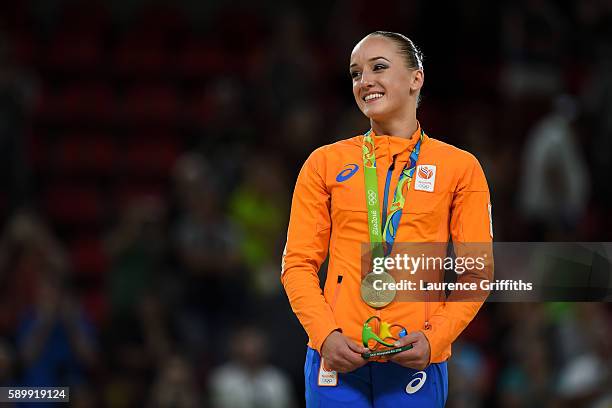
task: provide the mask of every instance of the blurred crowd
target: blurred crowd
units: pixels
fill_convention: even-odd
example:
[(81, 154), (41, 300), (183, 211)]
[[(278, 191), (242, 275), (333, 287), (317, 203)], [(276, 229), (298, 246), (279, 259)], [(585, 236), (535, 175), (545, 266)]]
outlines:
[[(495, 241), (608, 241), (612, 224), (612, 0), (494, 2), (471, 0), (444, 5), (423, 1), (341, 1), (324, 4), (183, 1), (179, 2), (125, 1), (92, 2), (29, 0), (0, 4), (0, 216), (0, 385), (70, 386), (72, 407), (295, 407), (303, 405), (303, 366), (306, 338), (283, 293), (279, 276), (294, 179), (308, 154), (318, 146), (363, 133), (369, 126), (353, 104), (347, 63), (353, 45), (368, 32), (381, 29), (406, 33), (424, 51), (426, 80), (417, 117), (428, 134), (474, 153), (484, 168), (491, 190)], [(486, 304), (455, 345), (450, 364), (449, 407), (612, 407), (612, 308), (606, 303)]]

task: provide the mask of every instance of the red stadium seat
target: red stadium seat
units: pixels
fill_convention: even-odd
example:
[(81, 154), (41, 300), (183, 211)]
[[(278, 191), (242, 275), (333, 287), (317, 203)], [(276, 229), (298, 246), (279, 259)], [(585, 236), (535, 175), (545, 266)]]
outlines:
[(54, 166), (63, 172), (74, 173), (80, 173), (85, 172), (100, 175), (105, 175), (113, 173), (115, 169), (115, 162), (118, 158), (118, 154), (115, 142), (111, 139), (110, 135), (98, 134), (77, 134), (75, 135), (66, 135), (58, 142), (55, 148), (54, 162)]
[(82, 121), (102, 123), (108, 122), (113, 120), (115, 113), (116, 104), (114, 91), (109, 85), (103, 82), (90, 82), (86, 83), (75, 83), (54, 93), (48, 89), (43, 90), (37, 109), (37, 115), (44, 119), (56, 122), (67, 122)]
[(43, 84), (39, 92), (35, 101), (34, 114), (37, 119), (47, 120), (51, 119), (56, 118), (58, 109), (56, 102), (58, 98), (58, 92), (53, 90), (47, 85)]
[(63, 4), (60, 12), (59, 21), (59, 26), (73, 30), (86, 31), (92, 33), (101, 34), (110, 27), (111, 15), (106, 1), (90, 1), (84, 2), (76, 0), (72, 0)]
[(24, 1), (21, 2), (0, 2), (0, 20), (2, 24), (3, 31), (6, 30), (22, 29), (23, 27), (27, 27), (29, 18), (28, 13), (28, 4)]
[(44, 202), (46, 206), (46, 210), (51, 220), (63, 225), (92, 225), (99, 224), (104, 213), (104, 206), (102, 196), (95, 188), (75, 185), (60, 185), (62, 186), (53, 187), (48, 190), (45, 197)]
[(114, 73), (119, 75), (138, 78), (147, 77), (167, 77), (173, 75), (175, 61), (170, 44), (174, 44), (178, 33), (188, 26), (183, 15), (179, 9), (171, 5), (158, 5), (143, 8), (129, 25), (129, 29), (120, 36), (118, 44), (114, 51), (113, 59), (114, 63), (113, 68)]
[(186, 105), (184, 111), (184, 119), (189, 123), (194, 124), (207, 125), (214, 115), (215, 104), (213, 98), (210, 94), (203, 90), (194, 94)]
[(15, 62), (21, 65), (33, 65), (35, 62), (35, 58), (38, 54), (37, 45), (33, 38), (32, 34), (28, 31), (17, 30), (8, 34), (10, 46), (10, 53)]
[(160, 86), (141, 86), (133, 88), (126, 94), (123, 108), (123, 120), (129, 123), (135, 124), (144, 123), (148, 124), (153, 123), (176, 123), (179, 118), (180, 106), (179, 96), (175, 88), (170, 86), (158, 85)]
[(169, 35), (175, 34), (189, 24), (185, 19), (185, 16), (180, 8), (175, 6), (168, 2), (162, 4), (150, 5), (147, 7), (142, 9), (136, 19), (135, 26), (142, 28), (150, 28), (154, 27)]
[(171, 139), (165, 139), (163, 140), (142, 140), (130, 143), (125, 149), (121, 168), (127, 173), (135, 176), (158, 177), (165, 177), (170, 175), (173, 167), (179, 154), (179, 147), (176, 141)]
[(94, 34), (77, 31), (67, 31), (56, 34), (46, 49), (45, 57), (43, 62), (43, 66), (56, 71), (67, 72), (72, 72), (81, 74), (98, 70), (102, 65), (103, 59), (101, 38)]
[(94, 238), (85, 238), (74, 241), (70, 247), (70, 255), (74, 271), (78, 274), (92, 275), (96, 276), (103, 275), (108, 269), (108, 259), (100, 241)]
[(211, 75), (219, 75), (228, 73), (236, 68), (232, 61), (232, 57), (219, 45), (212, 42), (195, 39), (185, 43), (180, 52), (177, 58), (176, 67), (177, 72), (180, 76), (191, 79), (205, 79)]
[(113, 69), (114, 73), (122, 76), (126, 76), (142, 78), (144, 76), (153, 77), (166, 75), (172, 62), (168, 53), (166, 44), (163, 38), (163, 34), (158, 31), (139, 31), (126, 34), (118, 45), (114, 52), (114, 65)]
[(25, 135), (27, 156), (30, 165), (35, 169), (41, 168), (46, 164), (47, 156), (46, 148), (46, 144), (39, 135), (35, 135), (30, 132)]

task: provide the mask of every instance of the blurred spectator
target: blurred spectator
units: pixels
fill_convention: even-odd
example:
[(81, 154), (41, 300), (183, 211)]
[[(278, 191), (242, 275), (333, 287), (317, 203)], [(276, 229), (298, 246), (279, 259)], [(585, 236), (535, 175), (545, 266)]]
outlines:
[(278, 158), (270, 154), (253, 154), (244, 166), (245, 179), (241, 185), (237, 187), (229, 202), (229, 212), (232, 221), (239, 226), (244, 235), (241, 243), (240, 252), (244, 261), (251, 271), (249, 285), (258, 294), (272, 294), (279, 295), (280, 280), (278, 267), (285, 240), (285, 232), (288, 214), (288, 208), (290, 201), (285, 176)]
[(124, 320), (116, 320), (106, 333), (108, 337), (105, 342), (107, 347), (106, 354), (108, 355), (109, 375), (106, 381), (103, 398), (104, 396), (105, 405), (120, 408), (138, 406), (142, 406), (143, 402), (147, 400), (149, 392), (148, 387), (154, 375), (157, 362), (145, 346), (145, 337), (139, 319)]
[(57, 276), (44, 276), (38, 279), (38, 301), (36, 306), (27, 312), (21, 319), (16, 338), (17, 348), (23, 364), (23, 377), (22, 384), (28, 386), (64, 386), (79, 385), (87, 381), (88, 376), (95, 370), (98, 363), (98, 348), (95, 330), (77, 302)]
[[(161, 408), (193, 408), (202, 406), (202, 399), (195, 381), (194, 380), (194, 373), (191, 369), (187, 361), (182, 357), (175, 355), (161, 360), (162, 364), (159, 374), (152, 387), (151, 397), (148, 406), (152, 408), (156, 407)], [(230, 391), (235, 393), (235, 390)]]
[[(558, 231), (563, 232), (574, 229), (584, 216), (590, 193), (590, 183), (585, 160), (572, 127), (576, 114), (575, 102), (566, 95), (556, 98), (554, 110), (535, 125), (529, 134), (524, 150), (522, 160), (521, 193), (520, 198), (523, 214), (529, 219), (544, 224), (545, 231)], [(554, 238), (549, 235), (541, 238)]]
[(298, 163), (303, 162), (310, 152), (316, 148), (315, 143), (317, 142), (320, 123), (320, 113), (316, 110), (315, 106), (303, 105), (294, 107), (283, 117), (282, 132), (279, 142), (283, 142), (283, 150), (287, 152), (288, 156), (293, 163)]
[(135, 315), (137, 306), (141, 297), (152, 284), (163, 266), (166, 244), (166, 236), (164, 228), (165, 207), (162, 201), (154, 197), (133, 199), (123, 209), (119, 224), (110, 233), (106, 242), (106, 247), (111, 259), (110, 286), (110, 297), (113, 316), (123, 318)]
[(562, 50), (561, 45), (564, 41), (564, 29), (565, 22), (556, 3), (548, 0), (510, 2), (503, 7), (502, 25), (503, 29), (502, 34), (503, 45), (506, 62), (502, 78), (503, 89), (505, 94), (510, 97), (518, 97), (532, 95), (549, 95), (560, 90), (562, 85), (562, 79), (557, 65), (561, 62)]
[(261, 142), (266, 136), (255, 127), (254, 118), (248, 113), (246, 90), (245, 85), (233, 77), (223, 76), (218, 78), (206, 88), (202, 97), (204, 101), (204, 108), (198, 114), (199, 125), (191, 137), (196, 139), (187, 144), (205, 157), (212, 173), (211, 183), (216, 183), (216, 188), (222, 196), (226, 196), (236, 187), (240, 174), (242, 161), (247, 157), (251, 145)]
[(174, 172), (176, 191), (179, 202), (179, 210), (178, 219), (174, 226), (174, 243), (180, 263), (190, 272), (200, 275), (218, 275), (224, 277), (228, 277), (236, 273), (239, 259), (236, 249), (238, 245), (239, 234), (235, 226), (223, 215), (221, 211), (219, 194), (213, 183), (214, 176), (203, 157), (197, 154), (188, 154), (179, 159)]
[[(503, 407), (540, 407), (545, 405), (552, 400), (552, 391), (554, 384), (554, 365), (551, 357), (554, 350), (550, 345), (552, 341), (548, 322), (542, 307), (532, 307), (533, 305), (521, 303), (503, 305), (506, 310), (508, 321), (503, 322), (512, 329), (505, 338), (502, 350), (506, 363), (498, 378), (499, 405)], [(515, 329), (520, 326), (520, 330)]]
[(196, 357), (215, 343), (218, 332), (215, 328), (219, 325), (227, 324), (228, 319), (243, 310), (244, 298), (245, 274), (240, 272), (241, 263), (238, 249), (240, 244), (240, 234), (233, 221), (222, 212), (220, 194), (213, 182), (213, 174), (203, 157), (198, 154), (186, 154), (176, 164), (174, 174), (175, 189), (178, 201), (178, 213), (172, 229), (174, 250), (181, 273), (182, 292), (178, 319), (182, 337), (192, 357)]
[(457, 341), (453, 346), (453, 358), (449, 360), (448, 368), (449, 370), (449, 377), (453, 379), (449, 384), (449, 394), (454, 396), (447, 403), (447, 408), (465, 408), (480, 407), (484, 406), (484, 402), (487, 395), (487, 390), (490, 385), (488, 381), (490, 373), (486, 364), (485, 357), (482, 352), (476, 345), (469, 342)]
[[(568, 406), (584, 406), (610, 395), (610, 386), (612, 382), (612, 373), (610, 369), (612, 365), (612, 333), (610, 319), (603, 304), (595, 303), (574, 303), (567, 304), (556, 313), (559, 350), (558, 357), (561, 361), (555, 392)], [(549, 311), (554, 310), (549, 307)]]
[(95, 388), (87, 384), (83, 384), (79, 385), (70, 387), (70, 406), (76, 408), (93, 408), (102, 407), (102, 403), (101, 399), (97, 396)]
[(16, 361), (12, 347), (7, 342), (0, 338), (0, 387), (13, 386), (17, 384), (15, 376), (15, 365)]
[(54, 277), (58, 279), (66, 274), (68, 268), (67, 257), (64, 250), (57, 240), (43, 223), (34, 213), (24, 210), (18, 212), (9, 219), (0, 241), (0, 331), (6, 331), (10, 328), (16, 326), (16, 319), (25, 313), (26, 309), (35, 305), (37, 297), (37, 281), (47, 277)]
[[(104, 398), (106, 405), (118, 408), (124, 408), (137, 406), (144, 401), (148, 393), (148, 378), (142, 370), (135, 370), (121, 364), (117, 369), (126, 371), (119, 371), (112, 375), (109, 375), (108, 382), (104, 391)], [(118, 358), (127, 358), (130, 364), (139, 363), (144, 363), (141, 354), (133, 345), (129, 349), (126, 345), (126, 348), (119, 348), (113, 349), (113, 355), (118, 355)]]
[(232, 357), (230, 361), (215, 370), (211, 373), (209, 385), (212, 405), (216, 408), (236, 408), (263, 407), (276, 408), (293, 407), (294, 403), (290, 383), (285, 374), (267, 363), (267, 342), (263, 333), (255, 327), (244, 327), (231, 337)]

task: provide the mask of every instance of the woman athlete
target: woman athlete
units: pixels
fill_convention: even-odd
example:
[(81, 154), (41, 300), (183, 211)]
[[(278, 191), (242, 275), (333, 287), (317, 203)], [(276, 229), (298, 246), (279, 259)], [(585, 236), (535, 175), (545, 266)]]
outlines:
[[(442, 297), (417, 302), (399, 301), (397, 297), (382, 303), (363, 292), (362, 245), (379, 240), (391, 248), (394, 242), (445, 243), (451, 238), (455, 246), (470, 243), (490, 243), (492, 239), (489, 191), (483, 172), (477, 160), (469, 153), (427, 136), (417, 120), (416, 113), (424, 77), (421, 54), (411, 40), (401, 34), (377, 31), (363, 38), (353, 49), (349, 66), (354, 98), (359, 108), (370, 120), (371, 130), (365, 134), (316, 149), (305, 162), (295, 186), (286, 246), (283, 257), (281, 278), (293, 310), (309, 336), (305, 369), (307, 407), (436, 407), (445, 405), (448, 385), (446, 360), (451, 356), (451, 344), (475, 316), (483, 301), (450, 301)], [(362, 330), (366, 321), (373, 316), (378, 320), (400, 325), (406, 329), (395, 345), (413, 347), (380, 361), (365, 360), (361, 355), (369, 350), (362, 345)], [(320, 289), (318, 271), (329, 252), (329, 264), (324, 290)], [(457, 276), (457, 282), (479, 279), (469, 271)]]

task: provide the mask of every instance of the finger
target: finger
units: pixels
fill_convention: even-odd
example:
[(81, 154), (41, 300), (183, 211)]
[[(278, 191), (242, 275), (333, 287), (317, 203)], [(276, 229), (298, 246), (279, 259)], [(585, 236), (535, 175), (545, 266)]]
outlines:
[(323, 368), (328, 371), (338, 371), (338, 369), (342, 367), (347, 364), (346, 363), (345, 358), (339, 353), (337, 353), (332, 356), (334, 357), (327, 358), (323, 358), (322, 360)]
[(418, 359), (421, 353), (417, 350), (417, 349), (414, 348), (407, 350), (395, 354), (390, 357), (391, 361), (399, 360), (406, 361), (410, 361)]
[(350, 352), (349, 355), (345, 356), (345, 360), (349, 363), (351, 367), (358, 367), (367, 363), (367, 359), (366, 361), (360, 354), (355, 354), (357, 353)]
[(347, 361), (352, 365), (362, 361), (363, 359), (360, 353), (365, 352), (362, 348), (357, 346), (354, 344), (347, 343), (347, 347), (340, 352), (340, 356)]
[(334, 371), (341, 372), (342, 366), (343, 366), (341, 362), (337, 361), (324, 361), (323, 368), (327, 371)]
[(364, 359), (359, 355), (349, 351), (349, 356), (344, 356), (342, 367), (345, 371), (342, 372), (348, 372), (353, 371), (359, 368), (367, 363), (367, 360)]
[(392, 356), (392, 359), (400, 359), (404, 361), (416, 360), (424, 356), (426, 350), (424, 350), (422, 343), (416, 342), (411, 344), (412, 348), (409, 349), (396, 354)]
[(347, 341), (348, 348), (355, 353), (360, 354), (362, 354), (367, 352), (370, 350), (365, 347), (358, 345), (353, 342), (349, 340), (350, 341)]
[(397, 354), (392, 357), (391, 360), (402, 365), (411, 367), (412, 368), (421, 368), (427, 364), (426, 358), (427, 359), (426, 351), (421, 345), (417, 343), (414, 348)]
[(349, 356), (354, 354), (347, 351), (347, 356), (341, 353), (337, 354), (333, 361), (326, 362), (325, 368), (329, 367), (332, 371), (345, 372), (350, 371), (354, 364), (351, 360)]
[(414, 343), (415, 343), (421, 339), (421, 333), (419, 332), (411, 332), (405, 336), (398, 339), (394, 344), (397, 347), (399, 347)]

